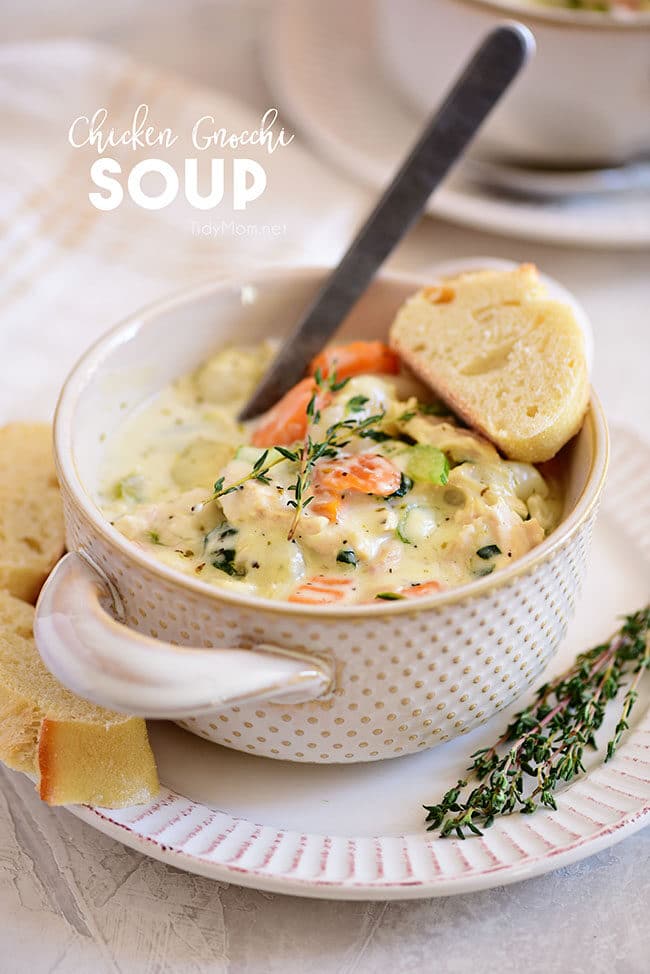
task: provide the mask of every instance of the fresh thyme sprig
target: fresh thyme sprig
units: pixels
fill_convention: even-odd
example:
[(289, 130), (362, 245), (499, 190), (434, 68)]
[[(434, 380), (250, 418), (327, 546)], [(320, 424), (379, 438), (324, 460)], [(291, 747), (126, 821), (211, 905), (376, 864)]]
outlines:
[[(273, 450), (267, 449), (258, 457), (250, 472), (228, 486), (224, 487), (225, 479), (222, 475), (214, 484), (214, 491), (212, 499), (218, 499), (237, 490), (250, 480), (255, 480), (265, 483), (269, 483), (268, 472), (274, 467), (286, 459), (295, 460), (296, 458), (293, 452), (282, 447), (274, 447)], [(271, 454), (274, 450), (279, 455), (272, 458)]]
[[(632, 680), (625, 694), (621, 712), (613, 737), (607, 745), (606, 761), (613, 756), (628, 725), (630, 713), (638, 696), (638, 686), (645, 672), (650, 669), (650, 605), (627, 617), (618, 633), (608, 642), (578, 656), (569, 671), (540, 688), (534, 704), (519, 713), (493, 747), (474, 752), (469, 770), (477, 784), (464, 799), (460, 797), (469, 782), (462, 779), (444, 795), (439, 804), (426, 806), (428, 830), (439, 829), (442, 837), (455, 835), (462, 839), (468, 834), (482, 835), (481, 829), (492, 825), (496, 817), (514, 812), (531, 813), (540, 805), (557, 809), (554, 793), (560, 783), (569, 781), (585, 769), (582, 760), (585, 747), (596, 749), (595, 734), (603, 721), (608, 703), (616, 698), (624, 682), (632, 675)], [(534, 783), (532, 790), (525, 788), (527, 775)]]
[[(314, 441), (311, 434), (313, 428), (320, 420), (320, 412), (317, 407), (317, 392), (315, 392), (307, 408), (308, 426), (303, 445), (296, 457), (300, 464), (296, 482), (289, 488), (295, 495), (288, 503), (295, 510), (288, 534), (288, 541), (294, 538), (303, 511), (313, 499), (313, 495), (307, 495), (313, 470), (317, 461), (324, 458), (335, 458), (354, 436), (362, 436), (368, 432), (373, 431), (384, 418), (383, 412), (360, 419), (354, 416), (331, 425), (326, 429), (323, 441)], [(361, 397), (354, 397), (350, 400), (354, 412)], [(323, 380), (317, 372), (315, 378), (319, 389), (323, 387)], [(329, 388), (335, 391), (342, 386), (334, 380), (334, 385), (329, 380)]]
[[(249, 472), (241, 478), (226, 487), (224, 485), (225, 479), (222, 475), (214, 484), (214, 491), (212, 499), (218, 499), (235, 491), (251, 480), (256, 480), (263, 483), (269, 483), (268, 472), (274, 467), (285, 460), (297, 462), (300, 454), (283, 446), (275, 446), (270, 449), (266, 449), (258, 458)], [(314, 377), (317, 388), (309, 401), (306, 411), (309, 419), (313, 422), (318, 422), (320, 414), (316, 409), (317, 391), (322, 390), (325, 383), (330, 391), (338, 391), (344, 387), (348, 380), (338, 381), (334, 372), (328, 380), (323, 379), (321, 372), (317, 370)]]
[[(319, 399), (327, 392), (338, 393), (347, 383), (349, 379), (338, 380), (335, 371), (325, 378), (318, 369), (314, 376), (316, 388), (306, 408), (307, 429), (302, 446), (293, 450), (280, 445), (266, 450), (258, 457), (250, 472), (226, 487), (223, 475), (215, 483), (211, 500), (216, 500), (233, 492), (252, 480), (268, 484), (270, 480), (268, 474), (271, 469), (285, 460), (299, 464), (296, 481), (288, 489), (295, 496), (287, 503), (295, 510), (287, 537), (292, 540), (299, 524), (301, 514), (314, 497), (307, 494), (314, 466), (318, 460), (325, 458), (335, 458), (354, 436), (366, 436), (373, 433), (383, 437), (376, 428), (385, 417), (384, 411), (361, 419), (355, 415), (328, 426), (322, 441), (312, 439), (312, 430), (320, 421)], [(350, 401), (353, 414), (358, 412), (367, 401), (365, 397), (353, 397)]]

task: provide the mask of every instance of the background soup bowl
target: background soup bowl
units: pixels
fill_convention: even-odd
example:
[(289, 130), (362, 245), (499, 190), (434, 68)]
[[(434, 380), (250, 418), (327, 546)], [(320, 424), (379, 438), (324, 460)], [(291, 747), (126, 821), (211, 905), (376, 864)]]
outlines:
[(535, 56), (487, 122), (479, 138), (479, 146), (491, 156), (515, 162), (565, 167), (618, 164), (650, 151), (650, 12), (625, 16), (544, 6), (529, 0), (390, 0), (378, 0), (377, 25), (379, 50), (388, 74), (413, 105), (424, 113), (429, 113), (482, 35), (502, 21), (514, 17), (531, 28), (538, 44)]
[[(211, 284), (160, 303), (121, 324), (86, 354), (69, 377), (61, 396), (55, 422), (55, 452), (63, 494), (69, 551), (42, 589), (34, 631), (39, 649), (49, 668), (77, 694), (122, 711), (176, 720), (192, 732), (219, 744), (273, 758), (317, 762), (367, 761), (411, 753), (467, 732), (509, 704), (536, 679), (562, 640), (584, 573), (591, 532), (607, 463), (607, 432), (600, 406), (594, 397), (582, 431), (565, 450), (566, 499), (563, 523), (550, 538), (508, 569), (455, 590), (412, 601), (320, 608), (241, 596), (173, 571), (134, 546), (105, 520), (94, 501), (104, 446), (131, 410), (227, 342), (257, 342), (272, 332), (285, 333), (321, 284), (327, 270), (275, 271)], [(398, 306), (423, 280), (386, 274), (376, 280), (343, 325), (340, 336), (384, 336)]]

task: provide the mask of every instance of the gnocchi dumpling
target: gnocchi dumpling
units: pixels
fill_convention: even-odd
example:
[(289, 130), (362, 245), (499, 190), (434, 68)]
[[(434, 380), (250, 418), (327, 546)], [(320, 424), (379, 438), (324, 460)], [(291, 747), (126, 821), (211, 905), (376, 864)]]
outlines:
[(171, 471), (173, 480), (181, 489), (186, 490), (196, 487), (210, 488), (224, 467), (232, 458), (236, 449), (230, 444), (202, 437), (198, 437), (189, 444), (177, 457), (173, 463)]
[(270, 342), (266, 342), (258, 346), (246, 348), (235, 346), (225, 349), (211, 358), (195, 373), (194, 381), (198, 396), (205, 402), (217, 404), (231, 404), (242, 402), (249, 397), (269, 365), (274, 353), (274, 345)]

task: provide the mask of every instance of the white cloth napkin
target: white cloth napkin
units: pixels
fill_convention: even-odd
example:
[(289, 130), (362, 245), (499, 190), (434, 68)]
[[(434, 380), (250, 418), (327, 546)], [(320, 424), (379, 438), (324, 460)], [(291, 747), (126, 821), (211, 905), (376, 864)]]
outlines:
[[(88, 345), (118, 320), (155, 298), (197, 281), (264, 264), (322, 264), (335, 262), (367, 205), (368, 197), (308, 154), (296, 140), (272, 154), (249, 148), (238, 153), (262, 162), (268, 177), (267, 189), (244, 211), (232, 212), (227, 181), (226, 200), (219, 209), (205, 213), (192, 209), (182, 196), (168, 208), (155, 211), (138, 208), (128, 199), (109, 213), (94, 208), (87, 198), (93, 187), (88, 170), (97, 156), (95, 149), (74, 149), (66, 138), (73, 119), (105, 107), (115, 128), (127, 129), (140, 102), (149, 104), (151, 118), (159, 128), (169, 126), (181, 137), (173, 148), (137, 150), (122, 147), (106, 150), (127, 172), (142, 157), (161, 157), (182, 173), (184, 157), (201, 156), (191, 145), (191, 126), (203, 115), (214, 115), (217, 126), (235, 132), (259, 127), (260, 118), (231, 98), (138, 63), (116, 51), (91, 43), (67, 41), (0, 47), (0, 218), (3, 228), (0, 251), (0, 420), (50, 415), (65, 374)], [(239, 235), (228, 230), (213, 236), (195, 236), (196, 225), (223, 221), (259, 228)], [(277, 236), (264, 235), (263, 226), (281, 227)], [(215, 148), (214, 155), (227, 156), (228, 152)], [(289, 133), (291, 124), (279, 119)]]

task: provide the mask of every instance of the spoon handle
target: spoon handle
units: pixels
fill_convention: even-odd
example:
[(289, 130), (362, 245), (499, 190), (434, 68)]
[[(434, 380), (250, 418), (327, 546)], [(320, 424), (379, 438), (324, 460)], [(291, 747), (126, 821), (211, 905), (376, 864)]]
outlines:
[(516, 76), (534, 49), (534, 38), (527, 28), (516, 22), (497, 27), (485, 38), (438, 109), (429, 120), (420, 136), (340, 261), (296, 327), (283, 344), (274, 362), (241, 414), (240, 419), (249, 419), (269, 408), (304, 375), (308, 363), (322, 348), (368, 285), (379, 267), (422, 213), (431, 194), (461, 157), (482, 123)]

